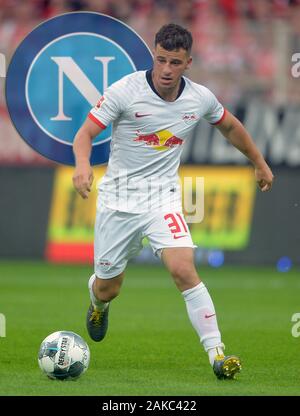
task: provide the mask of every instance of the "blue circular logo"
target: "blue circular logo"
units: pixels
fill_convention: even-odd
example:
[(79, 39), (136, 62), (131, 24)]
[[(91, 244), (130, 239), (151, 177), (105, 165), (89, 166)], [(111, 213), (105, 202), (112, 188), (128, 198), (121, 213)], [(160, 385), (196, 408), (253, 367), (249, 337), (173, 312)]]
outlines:
[[(41, 24), (26, 37), (17, 49), (8, 68), (6, 83), (6, 95), (7, 105), (12, 121), (22, 138), (35, 150), (47, 158), (63, 164), (74, 165), (74, 158), (72, 144), (76, 133), (85, 120), (89, 112), (110, 85), (124, 76), (138, 70), (145, 70), (152, 66), (152, 55), (144, 41), (128, 26), (116, 19), (106, 15), (90, 12), (74, 12), (55, 17)], [(92, 165), (108, 162), (111, 134), (110, 126), (93, 140), (91, 160)]]

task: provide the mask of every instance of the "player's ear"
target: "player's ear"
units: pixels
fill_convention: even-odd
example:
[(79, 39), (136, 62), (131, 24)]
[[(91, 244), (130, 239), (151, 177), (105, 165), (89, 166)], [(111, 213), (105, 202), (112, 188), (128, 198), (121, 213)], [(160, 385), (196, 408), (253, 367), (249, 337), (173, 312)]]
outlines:
[(187, 63), (186, 68), (186, 69), (190, 69), (190, 68), (192, 64), (192, 56), (190, 56)]

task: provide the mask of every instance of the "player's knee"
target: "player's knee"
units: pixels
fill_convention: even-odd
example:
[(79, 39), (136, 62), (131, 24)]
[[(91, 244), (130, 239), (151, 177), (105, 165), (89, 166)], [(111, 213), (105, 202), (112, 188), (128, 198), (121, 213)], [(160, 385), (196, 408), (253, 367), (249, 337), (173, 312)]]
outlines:
[(194, 266), (189, 263), (178, 263), (173, 265), (173, 267), (171, 267), (170, 271), (174, 280), (178, 287), (187, 286), (185, 285), (189, 286), (190, 284), (194, 284), (194, 282), (198, 282), (199, 278)]
[(190, 264), (180, 263), (175, 263), (171, 268), (170, 272), (175, 279), (183, 279), (192, 274), (194, 269)]

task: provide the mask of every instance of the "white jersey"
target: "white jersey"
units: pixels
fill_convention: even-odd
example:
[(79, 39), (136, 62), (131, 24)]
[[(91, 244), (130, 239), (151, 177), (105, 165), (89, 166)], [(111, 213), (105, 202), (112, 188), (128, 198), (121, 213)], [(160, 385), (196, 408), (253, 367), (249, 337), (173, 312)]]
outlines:
[(105, 129), (112, 122), (112, 131), (111, 150), (107, 170), (99, 185), (99, 196), (104, 205), (115, 210), (136, 213), (146, 212), (150, 210), (167, 210), (171, 203), (174, 210), (182, 211), (181, 192), (178, 176), (178, 169), (184, 142), (190, 138), (198, 122), (202, 118), (213, 124), (220, 122), (226, 112), (212, 92), (205, 87), (193, 82), (186, 77), (182, 77), (179, 93), (175, 101), (169, 102), (162, 99), (155, 90), (150, 70), (135, 72), (124, 77), (110, 86), (89, 114), (89, 118)]

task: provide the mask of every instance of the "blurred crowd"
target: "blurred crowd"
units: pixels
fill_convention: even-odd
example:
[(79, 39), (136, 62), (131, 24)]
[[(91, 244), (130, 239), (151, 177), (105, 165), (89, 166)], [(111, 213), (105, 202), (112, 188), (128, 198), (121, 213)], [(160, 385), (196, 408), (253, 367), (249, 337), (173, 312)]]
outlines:
[[(267, 101), (276, 105), (300, 104), (300, 78), (293, 78), (291, 70), (292, 66), (292, 55), (300, 51), (300, 0), (0, 0), (0, 52), (6, 55), (8, 62), (14, 51), (25, 36), (37, 25), (44, 20), (66, 12), (85, 10), (107, 14), (119, 19), (134, 29), (152, 49), (155, 32), (165, 23), (174, 22), (183, 25), (192, 32), (194, 39), (193, 54), (194, 62), (188, 76), (195, 81), (203, 84), (212, 89), (219, 99), (227, 105), (245, 102), (253, 98)], [(1, 100), (3, 105), (5, 100), (1, 96), (0, 105), (0, 117), (1, 115)]]
[(171, 21), (181, 24), (191, 30), (194, 37), (194, 46), (193, 51), (194, 63), (190, 74), (191, 78), (212, 88), (221, 99), (230, 103), (238, 102), (242, 99), (246, 100), (254, 96), (281, 104), (287, 102), (299, 102), (300, 98), (299, 83), (291, 78), (291, 57), (293, 53), (300, 52), (300, 0), (0, 0), (0, 51), (9, 58), (23, 38), (41, 21), (63, 13), (82, 10), (100, 12), (117, 18), (131, 26), (152, 48), (154, 35), (161, 25)]

